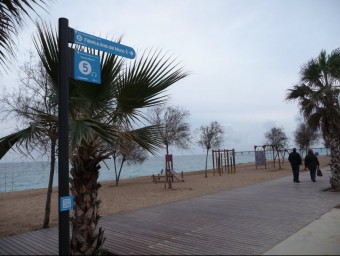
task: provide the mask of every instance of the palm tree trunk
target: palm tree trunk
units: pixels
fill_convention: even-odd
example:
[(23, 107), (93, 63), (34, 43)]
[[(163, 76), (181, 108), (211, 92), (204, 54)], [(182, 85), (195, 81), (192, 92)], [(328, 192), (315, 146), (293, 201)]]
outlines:
[(87, 147), (80, 146), (78, 149), (77, 155), (73, 157), (71, 173), (72, 177), (70, 181), (71, 185), (71, 191), (75, 199), (74, 202), (73, 217), (71, 217), (72, 225), (71, 252), (72, 255), (99, 255), (102, 246), (105, 240), (104, 236), (104, 232), (101, 227), (97, 231), (97, 226), (99, 219), (98, 209), (101, 201), (97, 199), (98, 190), (101, 185), (97, 182), (99, 175), (100, 166), (98, 163), (98, 158), (96, 155), (96, 147), (85, 146)]
[(43, 228), (47, 228), (49, 227), (49, 223), (51, 206), (51, 199), (53, 184), (54, 175), (55, 167), (56, 151), (55, 153), (56, 145), (56, 139), (52, 139), (51, 142), (51, 147), (50, 166), (50, 172), (48, 188), (47, 195), (46, 203), (45, 208), (45, 215), (43, 224)]
[(332, 138), (330, 141), (331, 160), (331, 164), (330, 165), (332, 177), (330, 179), (331, 189), (335, 191), (340, 191), (340, 149), (339, 144), (340, 146), (340, 140), (338, 136), (337, 135), (337, 127), (334, 123), (333, 128), (334, 129), (330, 129), (330, 136), (328, 137)]

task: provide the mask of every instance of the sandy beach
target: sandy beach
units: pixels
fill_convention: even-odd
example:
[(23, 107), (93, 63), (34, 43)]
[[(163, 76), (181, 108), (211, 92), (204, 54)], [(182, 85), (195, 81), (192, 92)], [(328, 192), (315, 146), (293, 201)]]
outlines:
[[(285, 160), (284, 164), (280, 170), (277, 162), (275, 169), (272, 164), (268, 164), (266, 169), (264, 166), (256, 168), (254, 163), (242, 164), (236, 164), (236, 174), (223, 173), (221, 176), (216, 172), (214, 177), (212, 170), (208, 170), (208, 176), (206, 179), (203, 171), (195, 171), (188, 173), (184, 173), (184, 182), (174, 181), (172, 190), (166, 189), (164, 182), (154, 183), (151, 176), (122, 180), (120, 181), (119, 186), (114, 186), (115, 182), (101, 182), (102, 187), (99, 190), (98, 197), (102, 202), (99, 209), (100, 216), (102, 216), (129, 211), (146, 207), (207, 194), (220, 191), (239, 187), (292, 175), (290, 164)], [(0, 237), (8, 236), (39, 229), (41, 229), (44, 218), (47, 188), (21, 191), (0, 193), (0, 205), (1, 209), (0, 228)], [(58, 190), (54, 187), (52, 197), (50, 223), (50, 227), (58, 226)], [(320, 156), (319, 159), (321, 167), (329, 164), (330, 160), (328, 156)], [(303, 166), (299, 169), (303, 172)]]

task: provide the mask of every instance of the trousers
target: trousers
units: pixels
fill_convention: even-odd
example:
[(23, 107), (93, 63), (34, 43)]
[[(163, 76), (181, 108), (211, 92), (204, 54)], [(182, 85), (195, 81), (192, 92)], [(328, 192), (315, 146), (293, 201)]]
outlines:
[(293, 176), (293, 181), (295, 182), (299, 182), (299, 165), (290, 165), (292, 166)]
[(316, 175), (317, 167), (311, 167), (309, 168), (310, 172), (310, 176), (312, 181), (316, 181)]

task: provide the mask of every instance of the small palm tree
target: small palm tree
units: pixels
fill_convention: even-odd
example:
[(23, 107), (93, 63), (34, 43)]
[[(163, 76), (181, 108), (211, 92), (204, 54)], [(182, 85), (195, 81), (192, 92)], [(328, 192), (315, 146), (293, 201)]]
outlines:
[(329, 142), (329, 144), (331, 155), (331, 162), (330, 166), (332, 175), (330, 179), (331, 189), (336, 190), (340, 189), (340, 109), (337, 99), (340, 92), (340, 47), (329, 55), (326, 54), (326, 51), (322, 50), (318, 57), (319, 58), (312, 59), (301, 68), (301, 78), (300, 83), (289, 89), (285, 100), (297, 100), (301, 111), (309, 126), (315, 130), (321, 128), (322, 134), (325, 141)]
[[(102, 82), (99, 86), (80, 81), (70, 80), (70, 93), (69, 124), (71, 175), (71, 191), (75, 199), (72, 222), (71, 254), (98, 255), (105, 239), (103, 230), (97, 227), (99, 216), (98, 210), (100, 202), (97, 197), (99, 186), (98, 179), (101, 161), (109, 158), (112, 152), (107, 145), (112, 145), (119, 139), (126, 141), (132, 141), (151, 153), (155, 153), (162, 141), (156, 133), (157, 126), (148, 126), (136, 129), (143, 116), (141, 109), (162, 104), (167, 99), (163, 92), (174, 83), (184, 78), (187, 74), (177, 67), (170, 58), (164, 58), (160, 52), (149, 52), (142, 55), (139, 59), (127, 64), (115, 55), (103, 53), (96, 53), (101, 54)], [(40, 57), (50, 80), (51, 91), (58, 92), (58, 48), (57, 33), (46, 26), (38, 26), (38, 38), (34, 41)], [(29, 140), (38, 134), (33, 128), (43, 126), (45, 119), (58, 121), (56, 116), (44, 114), (42, 119), (38, 119), (27, 128), (25, 133), (0, 139), (0, 153), (5, 153), (16, 143), (29, 143)], [(129, 128), (122, 131), (121, 127)], [(91, 52), (91, 49), (83, 49)]]

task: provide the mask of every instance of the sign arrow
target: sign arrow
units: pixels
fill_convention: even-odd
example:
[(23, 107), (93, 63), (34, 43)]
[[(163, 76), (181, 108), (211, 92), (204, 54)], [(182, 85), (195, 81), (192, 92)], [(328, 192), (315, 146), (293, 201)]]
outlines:
[(133, 60), (136, 56), (136, 54), (133, 48), (111, 41), (82, 32), (75, 30), (74, 31), (73, 40), (75, 44), (77, 44), (102, 51), (112, 53), (112, 54), (128, 58)]

